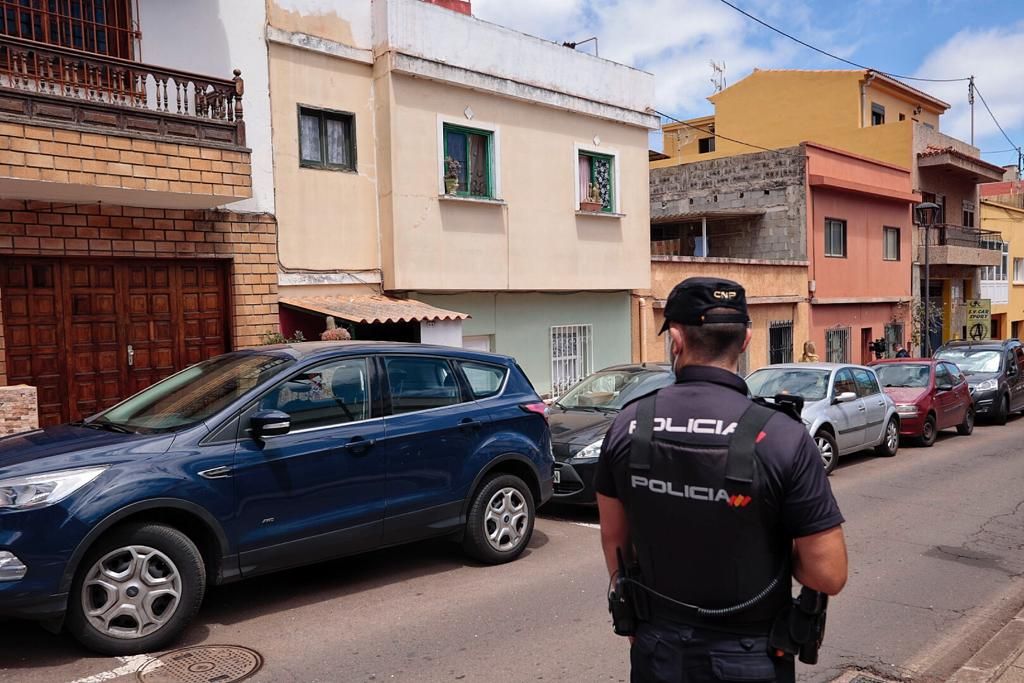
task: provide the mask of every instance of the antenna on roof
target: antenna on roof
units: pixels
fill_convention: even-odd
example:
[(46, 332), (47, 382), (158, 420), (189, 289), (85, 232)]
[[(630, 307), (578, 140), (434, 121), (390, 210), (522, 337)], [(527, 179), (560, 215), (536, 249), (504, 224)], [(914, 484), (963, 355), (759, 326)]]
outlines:
[(709, 80), (713, 84), (715, 93), (721, 92), (727, 86), (725, 75), (726, 66), (724, 61), (720, 64), (711, 59), (710, 63), (713, 73), (713, 77)]

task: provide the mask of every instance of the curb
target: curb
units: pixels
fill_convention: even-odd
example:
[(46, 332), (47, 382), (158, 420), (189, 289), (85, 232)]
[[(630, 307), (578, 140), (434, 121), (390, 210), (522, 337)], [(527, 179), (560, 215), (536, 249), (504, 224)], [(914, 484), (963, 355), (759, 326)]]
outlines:
[(1024, 609), (994, 636), (950, 678), (949, 683), (990, 683), (1003, 674), (1024, 651)]

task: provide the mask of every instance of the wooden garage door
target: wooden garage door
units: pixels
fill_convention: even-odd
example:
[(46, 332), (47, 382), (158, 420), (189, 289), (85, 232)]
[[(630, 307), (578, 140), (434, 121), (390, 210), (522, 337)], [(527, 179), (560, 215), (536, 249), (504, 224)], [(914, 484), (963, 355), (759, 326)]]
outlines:
[(6, 346), (8, 383), (36, 385), (39, 397), (40, 423), (45, 426), (86, 417), (107, 407), (186, 366), (227, 351), (226, 266), (221, 262), (131, 261), (9, 259), (0, 268), (0, 285)]

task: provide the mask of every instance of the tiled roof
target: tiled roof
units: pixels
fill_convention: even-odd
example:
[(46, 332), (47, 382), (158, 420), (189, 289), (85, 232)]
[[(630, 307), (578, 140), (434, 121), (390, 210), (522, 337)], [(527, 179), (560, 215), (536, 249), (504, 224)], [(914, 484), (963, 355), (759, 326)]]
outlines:
[(985, 161), (978, 157), (972, 156), (957, 149), (952, 146), (940, 147), (929, 145), (926, 149), (918, 154), (918, 158), (926, 158), (939, 156), (947, 154), (965, 161), (979, 165), (1000, 173), (1004, 172), (1003, 168)]
[(381, 295), (367, 295), (363, 296), (322, 296), (300, 297), (281, 297), (278, 303), (290, 307), (337, 317), (355, 323), (375, 323), (462, 320), (470, 318), (468, 314), (441, 309), (413, 299), (402, 299)]

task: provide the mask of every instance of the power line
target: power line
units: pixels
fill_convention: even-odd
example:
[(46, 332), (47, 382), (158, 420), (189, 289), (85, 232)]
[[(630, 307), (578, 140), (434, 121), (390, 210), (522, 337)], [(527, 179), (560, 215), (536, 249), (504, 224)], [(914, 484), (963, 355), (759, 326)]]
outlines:
[(894, 74), (857, 63), (817, 47), (798, 38), (768, 23), (726, 0), (719, 1), (743, 15), (763, 26), (803, 46), (839, 61), (857, 68), (876, 72), (895, 79), (904, 80), (911, 80), (929, 82), (953, 82), (970, 81), (969, 77), (945, 79), (927, 78)]
[(717, 132), (682, 120), (657, 110), (653, 108), (654, 113), (664, 118), (687, 127), (712, 136), (733, 142), (738, 144), (768, 152), (774, 152), (794, 156), (799, 155), (779, 149), (773, 149), (750, 143), (723, 135)]
[(1009, 148), (1011, 149), (984, 151), (980, 154), (986, 155), (990, 155), (1006, 153), (1014, 152), (1014, 153), (1018, 152), (1018, 148)]
[(990, 108), (980, 90), (975, 84), (974, 90), (979, 97), (986, 110), (999, 130), (1007, 141), (1013, 147), (1013, 151), (1020, 152), (1020, 147), (1015, 144), (1002, 127)]

